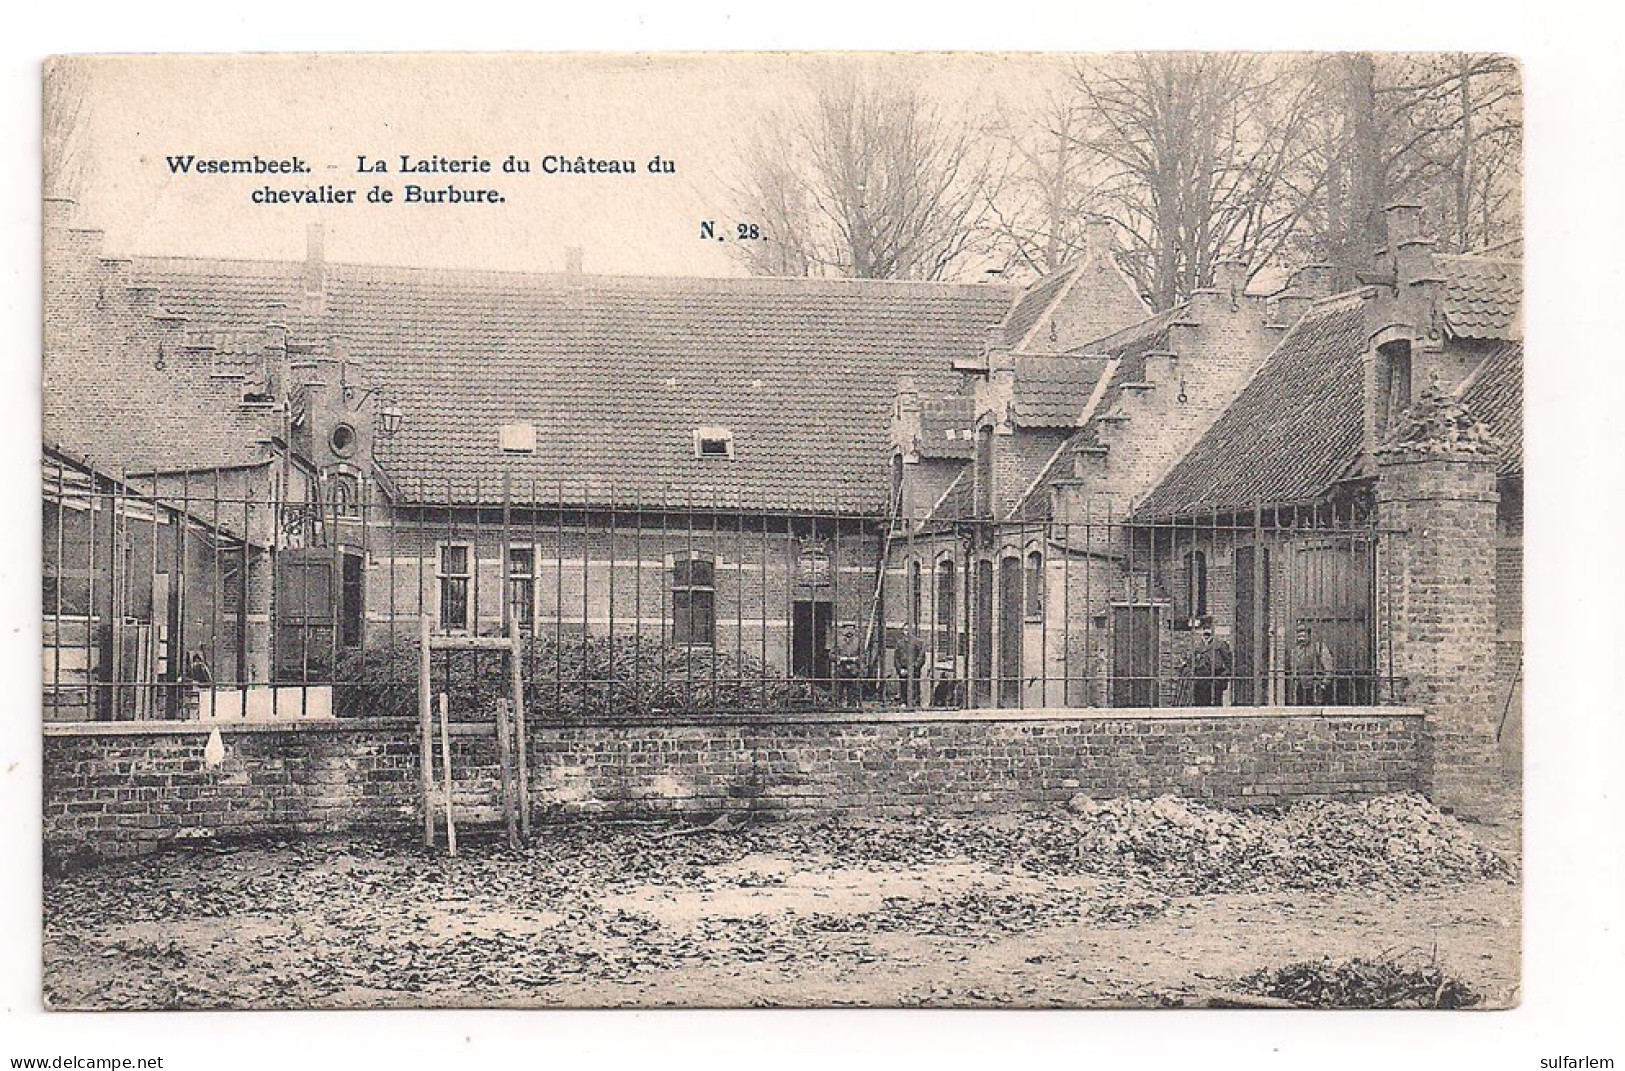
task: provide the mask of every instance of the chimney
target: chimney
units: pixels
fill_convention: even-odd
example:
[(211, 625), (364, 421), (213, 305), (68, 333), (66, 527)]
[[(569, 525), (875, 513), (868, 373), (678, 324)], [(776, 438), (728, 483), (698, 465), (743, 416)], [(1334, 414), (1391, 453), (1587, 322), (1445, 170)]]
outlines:
[(1389, 246), (1396, 249), (1401, 242), (1420, 237), (1422, 206), (1411, 203), (1393, 203), (1383, 209)]
[(324, 229), (322, 223), (312, 223), (307, 226), (307, 249), (303, 280), (306, 295), (321, 294), (325, 289)]
[(1421, 207), (1411, 204), (1396, 204), (1386, 207), (1390, 246), (1395, 275), (1395, 293), (1407, 319), (1415, 326), (1426, 331), (1429, 338), (1437, 338), (1438, 303), (1445, 282), (1434, 258), (1434, 240), (1421, 234)]
[(1117, 251), (1113, 224), (1109, 220), (1099, 217), (1091, 217), (1084, 224), (1086, 253), (1089, 259), (1098, 259), (1109, 256)]
[(1233, 304), (1238, 303), (1245, 291), (1248, 275), (1248, 263), (1244, 260), (1236, 258), (1228, 258), (1215, 263), (1213, 275), (1213, 288), (1228, 295)]
[(70, 228), (77, 209), (76, 203), (72, 198), (62, 197), (45, 197), (42, 202), (42, 222), (44, 230), (48, 232), (65, 230)]
[(1298, 322), (1306, 311), (1312, 299), (1306, 295), (1290, 291), (1281, 294), (1276, 300), (1276, 310), (1275, 317), (1278, 323), (1286, 327), (1290, 327)]
[(918, 444), (923, 433), (922, 422), (922, 409), (917, 388), (911, 376), (899, 377), (896, 390), (892, 445), (905, 455), (905, 461), (917, 460)]
[(570, 246), (565, 249), (565, 264), (564, 271), (567, 281), (574, 283), (580, 281), (584, 273), (583, 264), (583, 248), (578, 246)]
[(1335, 286), (1335, 269), (1330, 264), (1317, 263), (1302, 266), (1290, 274), (1288, 282), (1288, 289), (1291, 293), (1314, 300), (1331, 296)]
[(302, 277), (303, 294), (299, 310), (303, 316), (313, 318), (322, 316), (325, 310), (325, 257), (324, 252), (325, 238), (323, 224), (313, 223), (307, 226), (307, 252)]

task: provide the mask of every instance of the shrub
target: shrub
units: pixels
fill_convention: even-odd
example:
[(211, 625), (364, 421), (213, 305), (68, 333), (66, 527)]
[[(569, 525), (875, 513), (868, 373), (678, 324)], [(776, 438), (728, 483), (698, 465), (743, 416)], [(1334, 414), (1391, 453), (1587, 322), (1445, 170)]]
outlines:
[[(565, 636), (537, 635), (523, 640), (521, 664), (527, 709), (570, 719), (660, 716), (679, 714), (736, 713), (812, 704), (816, 694), (808, 682), (771, 673), (758, 659), (728, 651), (663, 644), (645, 637)], [(419, 651), (415, 637), (342, 652), (334, 674), (336, 707), (340, 717), (383, 716), (416, 716)], [(503, 654), (491, 651), (439, 651), (432, 658), (431, 692), (447, 692), (456, 710), (487, 712), (511, 692)]]

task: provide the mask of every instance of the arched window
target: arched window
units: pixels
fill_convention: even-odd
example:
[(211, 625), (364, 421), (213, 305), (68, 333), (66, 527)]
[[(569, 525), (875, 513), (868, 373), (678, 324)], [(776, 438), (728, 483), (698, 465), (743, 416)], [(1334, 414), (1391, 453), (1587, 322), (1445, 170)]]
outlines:
[(1026, 562), (1025, 593), (1025, 614), (1028, 619), (1040, 619), (1044, 616), (1045, 598), (1045, 581), (1043, 553), (1035, 549), (1027, 553)]
[(334, 517), (354, 517), (359, 514), (360, 504), (359, 483), (355, 476), (347, 473), (333, 473), (328, 478), (328, 503)]
[(1204, 550), (1190, 550), (1183, 555), (1180, 574), (1174, 594), (1174, 619), (1176, 627), (1183, 628), (1191, 627), (1193, 621), (1208, 616), (1207, 579), (1207, 560)]
[(952, 559), (943, 559), (936, 565), (935, 603), (936, 652), (939, 659), (951, 665), (956, 655), (958, 610), (956, 586), (956, 568)]
[(916, 559), (910, 561), (907, 615), (907, 623), (917, 634), (920, 630), (922, 617), (923, 595), (922, 568), (920, 561)]

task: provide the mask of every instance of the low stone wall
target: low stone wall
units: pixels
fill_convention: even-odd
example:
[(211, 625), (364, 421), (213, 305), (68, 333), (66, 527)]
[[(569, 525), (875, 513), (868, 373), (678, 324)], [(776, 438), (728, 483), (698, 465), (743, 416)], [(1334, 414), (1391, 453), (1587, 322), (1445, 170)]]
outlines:
[[(770, 818), (835, 813), (876, 816), (1035, 809), (1059, 806), (1078, 793), (1099, 797), (1175, 794), (1227, 805), (1274, 805), (1302, 798), (1354, 798), (1423, 788), (1423, 715), (1411, 708), (1160, 709), (1145, 710), (1052, 710), (774, 715), (748, 720), (582, 726), (534, 725), (530, 734), (531, 795), (537, 818), (691, 816), (743, 811)], [(196, 723), (47, 724), (44, 731), (44, 835), (48, 863), (139, 854), (190, 842), (272, 836), (420, 830), (418, 727), (413, 721), (382, 719), (223, 727), (225, 760), (211, 769), (203, 759), (210, 728)], [(458, 806), (486, 818), (497, 804), (495, 740), (489, 724), (453, 726), (453, 765)]]

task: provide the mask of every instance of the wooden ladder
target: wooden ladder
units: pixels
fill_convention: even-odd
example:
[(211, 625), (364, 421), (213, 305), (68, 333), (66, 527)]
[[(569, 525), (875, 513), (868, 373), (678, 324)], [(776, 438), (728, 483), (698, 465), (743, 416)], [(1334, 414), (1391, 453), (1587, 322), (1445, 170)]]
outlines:
[[(435, 843), (435, 811), (438, 796), (443, 806), (449, 854), (456, 856), (456, 824), (454, 815), (449, 713), (449, 696), (441, 692), (436, 705), (431, 698), (431, 659), (434, 651), (498, 651), (506, 656), (511, 695), (498, 700), (494, 725), (500, 774), (503, 821), (509, 846), (518, 849), (522, 838), (528, 842), (531, 831), (527, 744), (521, 641), (516, 622), (509, 621), (507, 637), (483, 637), (432, 633), (429, 615), (420, 617), (418, 690), (420, 723), (421, 781), (424, 815), (424, 847), (432, 849)], [(437, 792), (434, 765), (434, 724), (437, 704), (443, 786)]]

